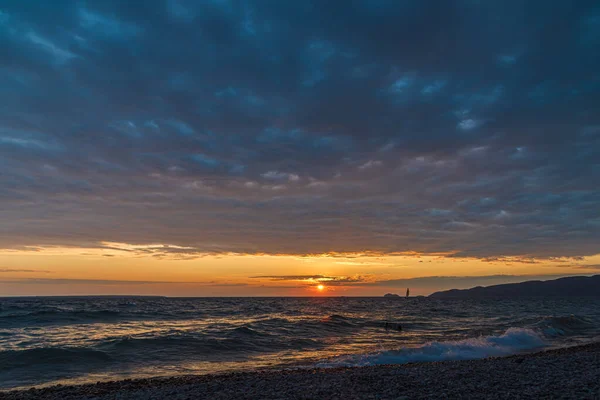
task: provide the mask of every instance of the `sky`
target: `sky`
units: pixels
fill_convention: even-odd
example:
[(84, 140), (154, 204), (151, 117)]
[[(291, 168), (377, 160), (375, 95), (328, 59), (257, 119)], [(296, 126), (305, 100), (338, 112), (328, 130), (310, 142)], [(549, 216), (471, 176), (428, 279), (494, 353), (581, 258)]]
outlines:
[(142, 294), (198, 296), (381, 295), (387, 292), (426, 294), (439, 289), (598, 273), (600, 266), (600, 8), (597, 1), (364, 0), (314, 1), (239, 0), (51, 1), (4, 0), (0, 8), (0, 295)]

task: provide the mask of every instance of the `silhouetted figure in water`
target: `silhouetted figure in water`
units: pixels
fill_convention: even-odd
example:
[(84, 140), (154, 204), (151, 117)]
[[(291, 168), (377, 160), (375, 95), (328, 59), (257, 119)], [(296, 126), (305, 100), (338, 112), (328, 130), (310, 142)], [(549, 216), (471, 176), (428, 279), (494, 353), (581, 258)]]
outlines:
[(386, 331), (387, 331), (391, 330), (389, 329), (396, 330), (399, 332), (403, 331), (402, 330), (402, 326), (399, 324), (394, 324), (387, 322), (386, 321), (385, 326)]

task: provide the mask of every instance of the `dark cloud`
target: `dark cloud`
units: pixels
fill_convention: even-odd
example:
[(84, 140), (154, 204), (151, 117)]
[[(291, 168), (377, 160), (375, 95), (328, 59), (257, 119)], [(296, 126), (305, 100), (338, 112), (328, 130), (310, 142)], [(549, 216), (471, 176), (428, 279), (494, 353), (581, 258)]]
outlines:
[(583, 269), (600, 270), (600, 264), (589, 264), (587, 265), (579, 265), (574, 268)]
[(44, 5), (7, 1), (0, 10), (0, 158), (0, 248), (47, 245), (94, 247), (103, 242), (173, 245), (146, 251), (157, 258), (166, 253), (192, 258), (204, 253), (308, 254), (332, 252), (454, 252), (457, 256), (496, 257), (584, 256), (599, 253), (600, 231), (600, 114), (600, 9), (595, 1), (365, 1), (219, 1), (155, 0), (143, 2), (60, 0)]

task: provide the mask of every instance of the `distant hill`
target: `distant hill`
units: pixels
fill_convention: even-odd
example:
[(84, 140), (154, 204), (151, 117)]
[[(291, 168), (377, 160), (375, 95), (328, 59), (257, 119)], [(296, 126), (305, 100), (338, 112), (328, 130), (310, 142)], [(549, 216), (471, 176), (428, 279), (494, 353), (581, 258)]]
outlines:
[(600, 297), (600, 275), (596, 275), (589, 277), (582, 276), (572, 277), (568, 277), (546, 281), (529, 281), (521, 283), (505, 284), (483, 287), (479, 286), (474, 288), (461, 290), (455, 289), (444, 291), (435, 292), (428, 297), (433, 298), (441, 299), (502, 298), (555, 296), (556, 297), (583, 297), (596, 296)]

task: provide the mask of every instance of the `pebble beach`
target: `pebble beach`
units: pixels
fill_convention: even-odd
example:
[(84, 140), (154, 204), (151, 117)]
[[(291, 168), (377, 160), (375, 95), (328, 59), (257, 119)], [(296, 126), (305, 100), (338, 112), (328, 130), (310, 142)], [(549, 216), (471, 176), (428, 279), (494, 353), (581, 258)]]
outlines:
[(479, 399), (600, 399), (600, 341), (591, 344), (506, 357), (461, 361), (451, 361), (365, 367), (318, 369), (267, 370), (252, 372), (130, 380), (70, 386), (58, 386), (0, 393), (1, 400), (58, 399), (62, 400), (87, 399), (297, 399), (423, 399), (434, 398)]

